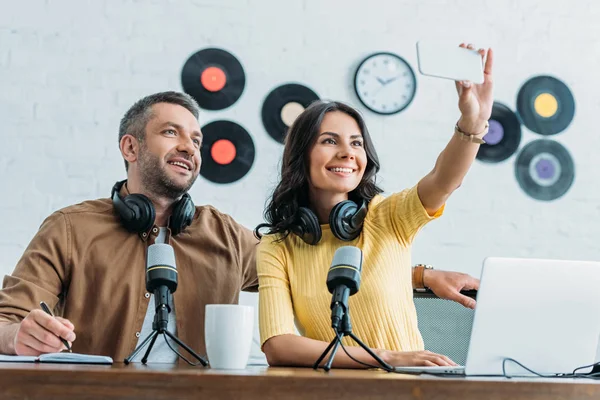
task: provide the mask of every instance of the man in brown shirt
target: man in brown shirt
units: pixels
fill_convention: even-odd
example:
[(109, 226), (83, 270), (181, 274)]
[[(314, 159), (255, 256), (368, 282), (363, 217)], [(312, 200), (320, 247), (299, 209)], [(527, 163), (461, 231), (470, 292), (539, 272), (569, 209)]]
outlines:
[[(148, 96), (135, 103), (120, 122), (119, 145), (127, 170), (127, 181), (117, 183), (110, 198), (88, 201), (59, 210), (45, 220), (20, 259), (12, 275), (5, 277), (0, 295), (0, 354), (36, 355), (64, 350), (59, 337), (71, 341), (73, 352), (111, 356), (116, 361), (121, 361), (132, 352), (141, 339), (143, 322), (153, 312), (152, 295), (146, 292), (145, 275), (147, 248), (161, 235), (174, 248), (179, 285), (173, 296), (177, 318), (174, 325), (178, 337), (200, 355), (205, 354), (204, 335), (204, 308), (207, 303), (237, 303), (240, 290), (256, 291), (258, 283), (255, 267), (255, 248), (257, 241), (251, 232), (211, 206), (194, 206), (187, 193), (199, 174), (201, 162), (200, 150), (202, 135), (198, 121), (198, 105), (188, 94), (165, 92)], [(38, 306), (44, 300), (55, 312), (56, 318), (47, 315)]]

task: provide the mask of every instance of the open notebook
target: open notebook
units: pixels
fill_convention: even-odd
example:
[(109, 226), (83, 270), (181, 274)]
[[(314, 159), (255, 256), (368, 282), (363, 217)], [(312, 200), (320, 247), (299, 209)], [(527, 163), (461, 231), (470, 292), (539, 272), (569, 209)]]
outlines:
[(113, 362), (112, 358), (107, 356), (89, 355), (77, 353), (62, 352), (60, 353), (49, 353), (38, 356), (28, 356), (6, 355), (0, 355), (0, 362), (29, 362), (52, 363), (83, 364), (112, 364)]

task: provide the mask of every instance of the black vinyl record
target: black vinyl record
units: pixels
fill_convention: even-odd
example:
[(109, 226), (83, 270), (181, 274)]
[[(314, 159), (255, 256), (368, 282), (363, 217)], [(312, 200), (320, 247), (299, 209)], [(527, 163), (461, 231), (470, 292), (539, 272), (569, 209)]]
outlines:
[(249, 171), (253, 164), (255, 156), (255, 147), (252, 139), (248, 132), (241, 126), (231, 121), (223, 120), (218, 120), (210, 123), (202, 127), (203, 139), (201, 151), (202, 161), (200, 173), (203, 177), (212, 182), (224, 184), (234, 182), (244, 177)]
[(297, 115), (310, 105), (313, 102), (319, 99), (318, 95), (313, 91), (307, 87), (299, 84), (285, 84), (276, 88), (269, 93), (264, 102), (262, 108), (262, 118), (263, 124), (268, 134), (275, 140), (280, 143), (284, 143), (284, 139), (288, 129)]
[(224, 50), (215, 48), (207, 48), (199, 51), (189, 57), (183, 67), (181, 77), (183, 89), (196, 100), (201, 108), (209, 110), (222, 110), (232, 105), (240, 98), (245, 86), (245, 74), (242, 66), (235, 56)]
[(538, 76), (528, 80), (521, 88), (518, 93), (517, 100), (517, 111), (524, 125), (533, 132), (543, 135), (553, 135), (561, 132), (569, 126), (573, 119), (575, 111), (575, 103), (574, 98), (570, 90), (562, 81), (550, 76)]
[(540, 139), (532, 142), (526, 145), (518, 156), (516, 161), (515, 168), (516, 178), (521, 188), (531, 197), (538, 200), (547, 201), (554, 200), (564, 195), (569, 189), (574, 181), (575, 171), (573, 160), (567, 149), (557, 142), (552, 140)]
[(494, 102), (491, 116), (489, 122), (489, 128), (488, 132), (483, 138), (486, 143), (481, 145), (476, 157), (481, 161), (492, 163), (497, 163), (506, 160), (517, 151), (521, 140), (521, 125), (515, 113), (502, 103)]

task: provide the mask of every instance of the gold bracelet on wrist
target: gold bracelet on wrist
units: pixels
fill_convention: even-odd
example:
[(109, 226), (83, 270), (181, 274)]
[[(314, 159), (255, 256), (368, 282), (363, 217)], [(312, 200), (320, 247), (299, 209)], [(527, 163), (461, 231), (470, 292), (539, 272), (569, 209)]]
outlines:
[(454, 133), (463, 141), (481, 144), (487, 143), (482, 138), (488, 133), (489, 129), (489, 122), (486, 121), (486, 124), (483, 132), (475, 134), (468, 133), (463, 131), (459, 128), (458, 123), (455, 125), (455, 129)]

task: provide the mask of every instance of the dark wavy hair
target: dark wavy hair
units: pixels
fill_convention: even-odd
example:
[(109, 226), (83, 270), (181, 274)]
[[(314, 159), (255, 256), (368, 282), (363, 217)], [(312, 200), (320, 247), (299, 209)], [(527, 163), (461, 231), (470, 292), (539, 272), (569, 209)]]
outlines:
[(358, 111), (346, 104), (339, 102), (330, 102), (319, 100), (311, 104), (305, 111), (300, 114), (289, 129), (285, 139), (284, 150), (281, 166), (280, 180), (267, 204), (264, 213), (265, 222), (258, 225), (253, 232), (258, 239), (262, 236), (261, 229), (268, 228), (267, 234), (281, 234), (280, 241), (291, 233), (291, 227), (296, 219), (297, 213), (300, 207), (309, 207), (308, 195), (309, 191), (309, 155), (311, 150), (318, 138), (322, 121), (327, 113), (337, 111), (347, 114), (356, 121), (362, 134), (364, 146), (367, 158), (367, 165), (362, 179), (356, 189), (349, 193), (349, 198), (359, 204), (363, 201), (369, 201), (383, 190), (376, 185), (376, 174), (380, 168), (379, 160), (364, 120)]

